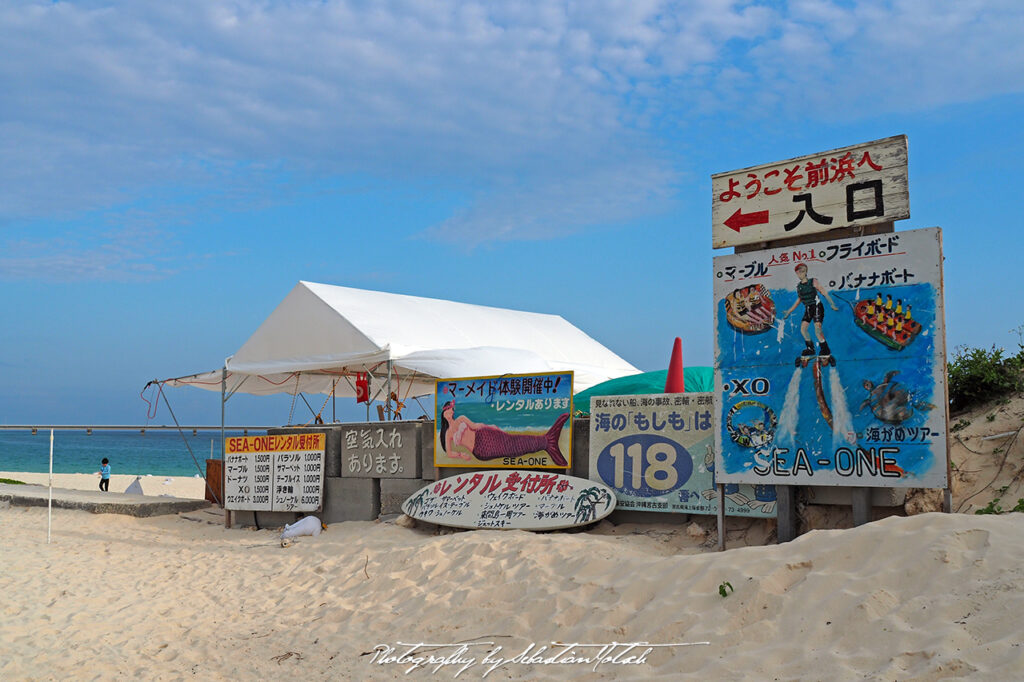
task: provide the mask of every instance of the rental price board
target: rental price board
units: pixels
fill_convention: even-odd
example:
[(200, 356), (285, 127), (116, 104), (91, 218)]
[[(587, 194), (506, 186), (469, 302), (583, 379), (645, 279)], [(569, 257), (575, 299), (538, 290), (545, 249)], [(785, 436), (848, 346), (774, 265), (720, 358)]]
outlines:
[[(718, 422), (711, 393), (596, 396), (591, 398), (589, 479), (602, 483), (614, 491), (617, 507), (628, 510), (703, 514), (715, 514), (718, 507), (714, 476), (714, 435)], [(772, 517), (776, 515), (776, 491), (771, 484), (754, 485), (727, 483), (725, 487), (726, 514), (731, 516)]]
[(326, 438), (325, 433), (309, 433), (247, 437), (232, 437), (227, 439), (224, 469), (225, 508), (229, 510), (264, 511), (290, 511), (303, 512), (316, 511), (322, 508)]

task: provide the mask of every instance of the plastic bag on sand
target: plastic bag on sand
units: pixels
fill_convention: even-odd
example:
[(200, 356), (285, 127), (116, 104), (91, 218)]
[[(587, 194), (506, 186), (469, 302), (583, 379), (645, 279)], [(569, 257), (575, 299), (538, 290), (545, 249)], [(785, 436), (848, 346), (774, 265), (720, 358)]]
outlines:
[(144, 493), (141, 484), (141, 477), (137, 476), (135, 480), (131, 483), (125, 491), (125, 494), (132, 494), (143, 495)]
[(314, 516), (307, 516), (290, 525), (286, 524), (284, 530), (281, 535), (282, 540), (295, 537), (308, 535), (313, 536), (318, 536), (322, 530), (322, 525), (320, 519)]

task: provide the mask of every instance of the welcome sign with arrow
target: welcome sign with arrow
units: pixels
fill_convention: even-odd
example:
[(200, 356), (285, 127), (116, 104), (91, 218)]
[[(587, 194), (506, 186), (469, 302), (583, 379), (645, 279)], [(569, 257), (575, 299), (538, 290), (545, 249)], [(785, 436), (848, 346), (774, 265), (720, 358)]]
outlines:
[(909, 218), (909, 201), (906, 136), (902, 135), (788, 160), (712, 175), (712, 225), (713, 247), (720, 248), (829, 231), (837, 228), (878, 223)]

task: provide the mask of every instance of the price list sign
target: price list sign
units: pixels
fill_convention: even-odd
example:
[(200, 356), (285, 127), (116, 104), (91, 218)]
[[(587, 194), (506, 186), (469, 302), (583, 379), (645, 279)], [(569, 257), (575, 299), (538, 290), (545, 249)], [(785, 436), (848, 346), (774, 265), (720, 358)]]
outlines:
[(270, 511), (317, 511), (322, 505), (326, 435), (322, 433), (312, 433), (228, 438), (224, 477), (225, 495), (225, 508), (231, 510)]

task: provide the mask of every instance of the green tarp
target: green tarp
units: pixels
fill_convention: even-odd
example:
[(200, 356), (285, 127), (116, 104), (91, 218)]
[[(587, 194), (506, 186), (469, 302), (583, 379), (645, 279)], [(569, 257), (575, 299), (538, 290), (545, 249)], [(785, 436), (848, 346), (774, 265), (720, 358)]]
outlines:
[[(617, 378), (602, 383), (576, 394), (573, 399), (573, 407), (577, 414), (588, 415), (590, 410), (590, 398), (594, 396), (655, 394), (664, 392), (668, 371), (665, 369)], [(684, 372), (684, 383), (686, 392), (713, 392), (714, 380), (712, 367), (685, 367)]]

